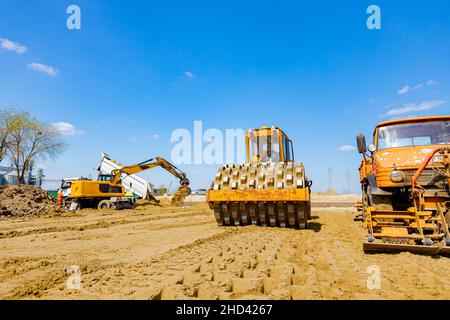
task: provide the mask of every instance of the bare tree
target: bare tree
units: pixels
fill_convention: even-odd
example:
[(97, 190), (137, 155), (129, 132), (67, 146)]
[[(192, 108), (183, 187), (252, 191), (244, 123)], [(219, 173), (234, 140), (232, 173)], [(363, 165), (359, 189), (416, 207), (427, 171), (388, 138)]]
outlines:
[(25, 175), (32, 161), (36, 159), (49, 157), (53, 158), (59, 155), (65, 148), (65, 143), (61, 141), (58, 131), (50, 125), (39, 121), (31, 117), (28, 112), (20, 112), (14, 111), (9, 116), (9, 121), (12, 129), (9, 135), (8, 142), (6, 146), (8, 155), (12, 164), (16, 171), (19, 184), (25, 183)]
[(12, 111), (10, 110), (0, 110), (0, 162), (5, 158), (7, 150), (8, 140), (9, 140), (12, 128), (11, 123), (11, 117)]

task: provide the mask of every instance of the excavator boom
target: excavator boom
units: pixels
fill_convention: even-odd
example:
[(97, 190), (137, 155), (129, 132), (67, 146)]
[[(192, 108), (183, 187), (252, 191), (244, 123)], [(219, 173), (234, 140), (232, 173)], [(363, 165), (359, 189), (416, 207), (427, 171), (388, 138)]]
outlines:
[(119, 169), (112, 170), (113, 178), (111, 179), (111, 183), (116, 184), (120, 181), (122, 174), (130, 175), (134, 174), (157, 167), (161, 167), (166, 170), (179, 179), (181, 184), (189, 184), (189, 180), (187, 178), (186, 174), (180, 170), (172, 164), (166, 160), (160, 157), (157, 157), (140, 163), (138, 164), (126, 166)]
[(157, 167), (161, 167), (172, 174), (174, 176), (179, 179), (180, 183), (180, 187), (174, 195), (172, 199), (172, 204), (176, 205), (180, 205), (186, 196), (190, 194), (192, 190), (188, 187), (190, 183), (185, 172), (182, 171), (165, 159), (160, 157), (156, 157), (140, 163), (133, 165), (125, 166), (120, 169), (116, 169), (112, 171), (113, 178), (109, 181), (113, 184), (118, 184), (123, 174), (129, 175), (134, 174)]

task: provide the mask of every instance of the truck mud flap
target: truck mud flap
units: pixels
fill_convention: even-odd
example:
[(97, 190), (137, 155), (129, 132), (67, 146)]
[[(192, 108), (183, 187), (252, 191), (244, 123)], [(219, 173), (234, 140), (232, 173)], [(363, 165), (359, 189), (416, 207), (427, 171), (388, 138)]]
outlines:
[(442, 249), (438, 246), (415, 245), (403, 244), (378, 243), (374, 242), (371, 243), (367, 241), (363, 243), (363, 249), (365, 253), (378, 252), (409, 252), (421, 254), (431, 255), (435, 255), (439, 254)]

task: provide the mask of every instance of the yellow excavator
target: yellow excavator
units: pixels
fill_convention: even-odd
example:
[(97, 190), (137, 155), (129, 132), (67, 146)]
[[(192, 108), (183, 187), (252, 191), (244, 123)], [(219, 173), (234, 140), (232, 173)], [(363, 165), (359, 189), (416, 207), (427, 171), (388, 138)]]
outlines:
[[(166, 160), (160, 157), (158, 157), (133, 165), (125, 166), (119, 169), (113, 170), (110, 175), (103, 175), (97, 180), (81, 179), (73, 181), (70, 186), (70, 195), (65, 199), (65, 203), (70, 202), (70, 206), (71, 210), (75, 210), (87, 207), (101, 209), (125, 209), (134, 207), (135, 201), (135, 197), (127, 197), (125, 189), (121, 182), (124, 176), (134, 174), (157, 167), (163, 168), (179, 179), (180, 183), (180, 187), (174, 195), (172, 199), (172, 205), (178, 206), (182, 204), (185, 197), (191, 193), (190, 184), (186, 174)], [(108, 180), (104, 178), (108, 176)]]
[(252, 224), (262, 226), (298, 228), (302, 229), (307, 228), (307, 222), (311, 215), (310, 189), (312, 182), (307, 178), (303, 164), (299, 162), (294, 163), (293, 143), (282, 130), (273, 126), (248, 130), (245, 137), (247, 157), (247, 163), (238, 165), (232, 164), (220, 166), (210, 189), (207, 193), (207, 202), (214, 212), (217, 223), (222, 226), (229, 225), (239, 226)]

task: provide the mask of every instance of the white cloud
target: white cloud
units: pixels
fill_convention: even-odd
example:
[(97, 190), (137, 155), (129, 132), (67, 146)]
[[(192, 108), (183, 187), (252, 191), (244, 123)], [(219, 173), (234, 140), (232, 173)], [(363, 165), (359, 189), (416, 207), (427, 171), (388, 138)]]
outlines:
[(187, 71), (183, 73), (185, 74), (184, 75), (187, 77), (192, 79), (196, 77), (195, 76), (192, 72), (188, 71)]
[(447, 101), (443, 100), (429, 100), (418, 104), (416, 103), (408, 103), (399, 108), (395, 108), (388, 111), (384, 116), (395, 116), (403, 114), (412, 112), (428, 110), (439, 106), (445, 103)]
[(427, 82), (418, 84), (418, 85), (412, 87), (408, 85), (406, 85), (396, 93), (400, 95), (405, 94), (411, 91), (415, 91), (420, 89), (424, 87), (425, 85), (428, 86), (434, 86), (438, 84), (438, 81), (434, 80), (428, 80)]
[(152, 134), (152, 139), (156, 140), (160, 138), (160, 135), (158, 134), (154, 134), (153, 136)]
[(58, 75), (59, 71), (55, 68), (51, 66), (46, 65), (34, 62), (27, 65), (28, 68), (39, 72), (45, 73), (50, 76), (55, 77)]
[(133, 136), (129, 138), (129, 142), (132, 143), (136, 143), (140, 141), (140, 138), (135, 136)]
[(397, 94), (401, 95), (404, 94), (408, 93), (411, 89), (412, 88), (408, 85), (405, 85), (404, 87), (397, 92)]
[(85, 132), (76, 128), (75, 127), (75, 126), (70, 123), (66, 122), (56, 122), (58, 123), (53, 123), (52, 125), (61, 135), (66, 136), (71, 136), (73, 137), (83, 135), (85, 134)]
[(340, 147), (336, 150), (338, 150), (342, 152), (357, 150), (356, 149), (354, 146), (348, 145), (344, 145)]
[(0, 47), (6, 50), (14, 52), (18, 54), (24, 54), (27, 50), (27, 48), (23, 45), (20, 44), (4, 38), (0, 38)]

